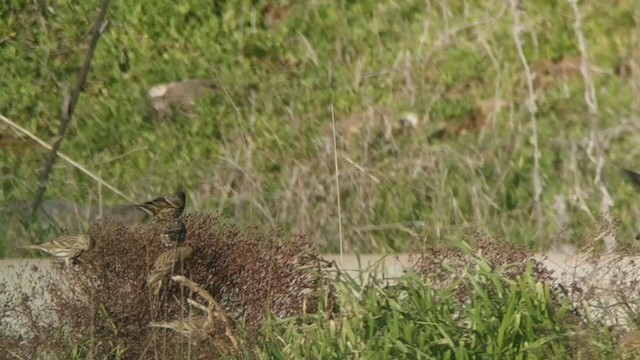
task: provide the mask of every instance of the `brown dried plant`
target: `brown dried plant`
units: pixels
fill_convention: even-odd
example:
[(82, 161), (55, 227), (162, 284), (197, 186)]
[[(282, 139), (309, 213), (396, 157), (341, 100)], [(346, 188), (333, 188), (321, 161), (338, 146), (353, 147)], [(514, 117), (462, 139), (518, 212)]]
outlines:
[[(140, 224), (133, 226), (114, 220), (106, 219), (93, 226), (88, 234), (96, 243), (94, 248), (84, 253), (76, 267), (66, 267), (59, 263), (52, 264), (58, 281), (48, 283), (46, 291), (50, 296), (48, 308), (64, 327), (46, 327), (38, 321), (28, 322), (30, 336), (14, 339), (16, 354), (30, 359), (46, 350), (64, 358), (68, 344), (84, 344), (87, 356), (103, 356), (118, 351), (126, 358), (158, 358), (173, 359), (187, 354), (214, 358), (228, 351), (255, 343), (257, 333), (266, 318), (295, 316), (318, 309), (318, 295), (324, 294), (328, 310), (335, 304), (334, 289), (323, 274), (326, 264), (317, 257), (309, 241), (302, 235), (285, 236), (280, 230), (264, 231), (256, 226), (241, 228), (220, 217), (204, 214), (186, 214), (183, 219), (188, 230), (185, 245), (193, 249), (193, 254), (172, 272), (180, 273), (197, 284), (197, 288), (190, 287), (206, 300), (214, 320), (212, 336), (193, 344), (176, 332), (156, 332), (148, 323), (165, 323), (184, 318), (187, 302), (195, 306), (181, 286), (172, 281), (163, 287), (161, 301), (157, 301), (143, 288), (158, 256), (168, 249), (157, 245), (163, 228), (154, 225)], [(248, 340), (232, 342), (226, 334), (227, 329), (233, 329), (242, 322)], [(225, 349), (216, 334), (224, 334), (230, 347)], [(34, 310), (26, 309), (23, 315), (29, 317)], [(18, 302), (23, 295), (17, 293), (14, 297)], [(3, 345), (13, 343), (3, 340)]]
[(184, 318), (166, 322), (151, 322), (148, 326), (153, 327), (167, 328), (190, 338), (194, 337), (199, 340), (208, 339), (212, 339), (218, 348), (224, 349), (228, 352), (232, 351), (237, 353), (239, 350), (239, 345), (233, 321), (229, 318), (224, 310), (213, 298), (208, 292), (192, 281), (182, 276), (178, 275), (172, 277), (172, 280), (188, 288), (208, 302), (208, 306), (205, 306), (191, 299), (188, 299), (189, 304), (205, 312), (207, 316), (189, 316)]
[[(552, 273), (541, 263), (533, 258), (532, 252), (524, 246), (506, 241), (499, 241), (495, 239), (487, 232), (478, 228), (467, 228), (466, 233), (466, 239), (473, 249), (473, 253), (467, 252), (460, 248), (452, 245), (432, 245), (425, 249), (414, 265), (418, 273), (422, 276), (433, 280), (433, 285), (439, 288), (444, 288), (453, 284), (459, 279), (473, 262), (474, 253), (481, 256), (494, 268), (501, 268), (505, 275), (512, 279), (522, 275), (526, 271), (527, 266), (531, 266), (534, 275), (538, 281), (546, 281), (551, 279)], [(466, 301), (470, 295), (469, 290), (461, 284), (456, 289), (454, 293), (458, 301)]]

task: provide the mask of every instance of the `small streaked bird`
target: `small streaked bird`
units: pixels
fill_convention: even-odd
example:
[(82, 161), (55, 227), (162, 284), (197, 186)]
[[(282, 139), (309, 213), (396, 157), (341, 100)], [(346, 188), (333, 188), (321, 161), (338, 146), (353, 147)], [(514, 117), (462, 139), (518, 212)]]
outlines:
[(186, 237), (187, 230), (184, 221), (180, 218), (176, 218), (170, 220), (163, 224), (164, 225), (163, 230), (160, 236), (161, 241), (164, 245), (169, 247), (173, 247), (184, 241)]
[(65, 259), (66, 263), (68, 264), (70, 260), (75, 259), (84, 252), (91, 249), (94, 245), (93, 239), (89, 235), (83, 234), (78, 235), (65, 235), (57, 238), (50, 242), (39, 244), (30, 245), (22, 247), (24, 249), (32, 249), (44, 251), (56, 257)]
[(180, 217), (183, 212), (185, 207), (186, 197), (184, 192), (179, 191), (172, 194), (162, 197), (140, 204), (135, 204), (142, 210), (154, 216), (154, 222), (168, 221), (168, 220)]
[(208, 320), (207, 316), (191, 316), (186, 318), (172, 321), (168, 322), (151, 322), (147, 325), (150, 327), (154, 327), (170, 329), (183, 335), (188, 337), (195, 335), (200, 336), (206, 334), (205, 328), (207, 325)]
[(145, 285), (149, 287), (155, 286), (154, 293), (158, 294), (161, 287), (162, 281), (163, 278), (172, 272), (177, 262), (186, 258), (190, 257), (194, 250), (189, 246), (182, 246), (164, 252), (157, 258), (151, 271), (147, 277)]

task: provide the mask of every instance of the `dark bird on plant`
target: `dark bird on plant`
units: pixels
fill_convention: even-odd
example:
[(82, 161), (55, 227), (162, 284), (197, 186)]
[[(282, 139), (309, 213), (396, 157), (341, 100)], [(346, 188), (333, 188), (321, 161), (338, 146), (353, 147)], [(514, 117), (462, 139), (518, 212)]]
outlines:
[(154, 216), (154, 222), (168, 221), (180, 217), (183, 212), (185, 207), (186, 197), (184, 192), (179, 191), (172, 194), (149, 201), (142, 204), (137, 204), (138, 207), (149, 214)]
[(161, 242), (166, 246), (174, 247), (185, 240), (187, 231), (184, 221), (180, 218), (176, 218), (167, 221), (164, 225), (163, 230), (160, 236)]
[(155, 286), (154, 292), (157, 296), (161, 287), (162, 279), (168, 275), (173, 271), (174, 267), (178, 261), (183, 260), (191, 256), (194, 250), (189, 246), (182, 246), (164, 252), (157, 258), (151, 271), (147, 277), (145, 285), (149, 287)]
[(22, 247), (24, 249), (33, 249), (46, 252), (56, 257), (64, 259), (67, 264), (71, 260), (76, 258), (84, 252), (90, 250), (95, 244), (92, 238), (88, 235), (84, 234), (78, 235), (67, 235), (59, 237), (50, 242), (39, 244), (30, 245)]

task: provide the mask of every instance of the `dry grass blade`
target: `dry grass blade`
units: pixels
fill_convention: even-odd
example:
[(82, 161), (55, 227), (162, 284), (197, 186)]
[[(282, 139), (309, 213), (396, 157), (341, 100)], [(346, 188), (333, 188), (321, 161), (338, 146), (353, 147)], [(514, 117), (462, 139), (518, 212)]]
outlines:
[[(129, 197), (112, 185), (104, 180), (99, 176), (90, 171), (82, 165), (72, 159), (68, 156), (61, 152), (57, 152), (58, 156), (65, 161), (74, 167), (90, 177), (98, 183), (104, 186), (127, 201), (133, 203), (133, 199)], [(6, 117), (0, 114), (0, 120), (2, 121), (21, 133), (29, 137), (43, 147), (51, 151), (52, 147), (46, 142), (29, 131)]]
[(148, 327), (153, 327), (164, 328), (172, 330), (181, 334), (185, 336), (191, 336), (196, 335), (203, 336), (203, 331), (207, 325), (208, 321), (208, 316), (191, 316), (186, 318), (167, 322), (153, 322), (149, 323)]
[(521, 1), (517, 0), (511, 0), (510, 3), (514, 18), (512, 32), (513, 37), (521, 63), (524, 69), (524, 71), (528, 94), (527, 105), (531, 127), (531, 143), (533, 146), (533, 170), (532, 174), (533, 184), (534, 209), (539, 232), (541, 232), (543, 224), (543, 217), (541, 200), (543, 191), (544, 184), (541, 173), (540, 163), (542, 155), (538, 141), (538, 106), (535, 93), (534, 84), (534, 75), (525, 56), (524, 46), (524, 42), (521, 34), (524, 28), (522, 18), (524, 14)]
[[(207, 313), (207, 323), (203, 325), (212, 329), (214, 318), (222, 322), (225, 329), (225, 334), (236, 351), (240, 348), (238, 346), (238, 341), (235, 334), (233, 323), (224, 310), (213, 298), (208, 292), (191, 280), (181, 275), (172, 276), (172, 280), (190, 289), (199, 295), (208, 302)], [(189, 301), (189, 303), (194, 303), (194, 301)]]
[(590, 141), (587, 150), (587, 156), (594, 164), (596, 168), (594, 180), (594, 184), (600, 191), (602, 195), (601, 206), (602, 212), (606, 213), (610, 211), (614, 204), (614, 202), (605, 184), (602, 180), (605, 160), (605, 155), (604, 146), (598, 125), (598, 119), (599, 115), (598, 108), (598, 103), (595, 86), (589, 70), (589, 57), (586, 39), (582, 30), (582, 15), (578, 6), (577, 0), (568, 0), (574, 15), (574, 24), (573, 26), (581, 56), (581, 62), (580, 69), (583, 77), (585, 88), (584, 97), (590, 118)]
[(110, 2), (110, 0), (102, 0), (99, 12), (89, 44), (87, 54), (82, 65), (76, 85), (72, 92), (68, 102), (65, 99), (65, 105), (62, 111), (62, 120), (55, 140), (40, 176), (38, 187), (32, 209), (32, 217), (40, 205), (47, 187), (49, 177), (58, 154), (57, 153), (66, 134), (67, 128), (71, 120), (81, 92), (85, 85), (98, 42), (107, 25), (106, 18)]
[(342, 218), (341, 206), (340, 191), (340, 182), (339, 177), (340, 175), (338, 163), (337, 144), (335, 125), (335, 113), (334, 108), (332, 103), (331, 106), (332, 123), (333, 143), (334, 159), (335, 173), (336, 195), (337, 200), (338, 214), (339, 246), (340, 256), (340, 263), (343, 264), (343, 252), (344, 248), (343, 243), (344, 237), (343, 239)]

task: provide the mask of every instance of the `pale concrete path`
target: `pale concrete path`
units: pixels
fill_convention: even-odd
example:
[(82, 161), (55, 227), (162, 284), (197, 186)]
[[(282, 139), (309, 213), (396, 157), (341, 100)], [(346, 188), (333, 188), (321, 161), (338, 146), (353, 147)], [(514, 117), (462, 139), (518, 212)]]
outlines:
[(349, 275), (354, 279), (365, 278), (370, 275), (374, 275), (379, 278), (380, 277), (391, 280), (402, 275), (406, 269), (411, 267), (417, 257), (416, 255), (406, 254), (389, 255), (373, 254), (363, 254), (359, 255), (351, 254), (346, 254), (341, 257), (339, 254), (325, 254), (320, 256), (329, 261), (334, 261), (338, 269)]
[[(53, 323), (57, 320), (49, 305), (51, 295), (47, 289), (59, 282), (56, 278), (56, 272), (52, 271), (52, 264), (56, 260), (40, 258), (38, 259), (6, 259), (0, 260), (0, 303), (0, 311), (6, 315), (0, 318), (0, 329), (8, 334), (18, 334), (24, 337), (28, 337), (28, 323), (34, 321), (46, 323)], [(37, 320), (24, 315), (24, 312), (37, 315)]]
[[(384, 255), (378, 254), (344, 254), (341, 259), (340, 254), (325, 254), (320, 256), (329, 261), (334, 261), (338, 269), (357, 279), (360, 274), (376, 274), (386, 279), (392, 279), (402, 275), (417, 260), (419, 255), (413, 254)], [(6, 259), (0, 260), (0, 284), (7, 282), (25, 289), (44, 279), (42, 275), (51, 274), (51, 265), (55, 260), (47, 258), (37, 259)], [(534, 259), (541, 261), (549, 270), (553, 270), (557, 274), (564, 272), (570, 272), (578, 277), (587, 275), (595, 269), (602, 266), (603, 262), (609, 261), (607, 257), (602, 258), (599, 263), (593, 263), (574, 253), (556, 251), (534, 255)], [(627, 261), (632, 261), (635, 257), (631, 257)]]
[[(358, 255), (352, 254), (344, 254), (341, 259), (340, 254), (325, 254), (321, 257), (329, 261), (335, 261), (337, 268), (357, 279), (361, 273), (366, 274), (374, 274), (391, 279), (402, 275), (406, 269), (411, 267), (418, 258), (417, 254), (399, 254), (395, 255), (365, 254)], [(6, 259), (0, 260), (0, 283), (7, 282), (25, 288), (33, 285), (34, 281), (41, 281), (43, 274), (51, 273), (51, 265), (55, 260), (47, 258), (37, 259)], [(574, 254), (559, 252), (552, 252), (543, 254), (537, 254), (533, 257), (542, 262), (549, 269), (558, 272), (574, 270), (576, 258)], [(577, 269), (579, 275), (584, 275), (591, 268), (588, 264)]]
[[(588, 287), (596, 287), (600, 293), (594, 301), (594, 305), (609, 305), (618, 303), (612, 296), (618, 290), (610, 288), (611, 281), (624, 273), (624, 283), (617, 286), (633, 286), (634, 282), (640, 282), (640, 270), (635, 270), (640, 260), (640, 256), (626, 256), (613, 253), (601, 257), (595, 261), (581, 254), (558, 251), (541, 254), (537, 254), (533, 257), (544, 264), (548, 269), (553, 271), (557, 282), (568, 289), (575, 283)], [(0, 291), (0, 307), (11, 302), (9, 297), (16, 292), (30, 294), (30, 306), (43, 309), (42, 317), (52, 320), (45, 309), (50, 295), (44, 290), (56, 279), (50, 265), (56, 260), (41, 258), (39, 259), (10, 259), (0, 260), (0, 289), (3, 284), (7, 286), (4, 291)], [(405, 254), (393, 255), (364, 254), (360, 255), (346, 254), (341, 259), (339, 254), (326, 254), (321, 256), (329, 261), (335, 261), (337, 268), (350, 276), (356, 281), (364, 280), (365, 282), (371, 277), (382, 278), (391, 283), (405, 272), (418, 259), (418, 255)], [(20, 331), (20, 321), (0, 317), (0, 328)], [(602, 315), (612, 319), (606, 322), (619, 323), (624, 322), (624, 308), (614, 314), (609, 313)]]

